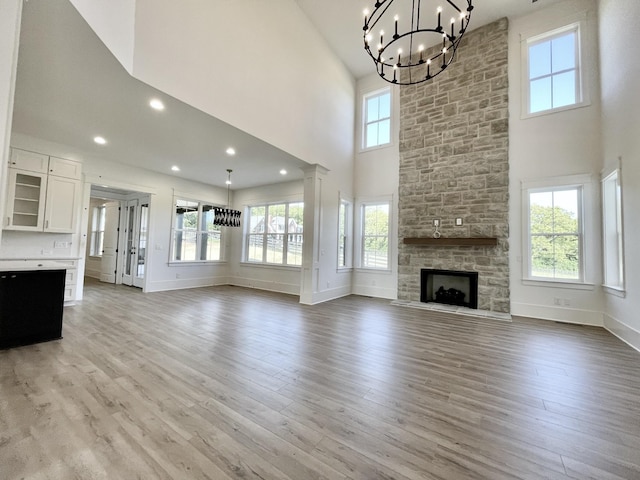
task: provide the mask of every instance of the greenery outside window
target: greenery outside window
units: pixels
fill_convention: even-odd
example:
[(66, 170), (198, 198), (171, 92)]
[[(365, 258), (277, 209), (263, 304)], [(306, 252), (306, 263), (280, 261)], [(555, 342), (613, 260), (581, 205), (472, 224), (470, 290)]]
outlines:
[(389, 236), (390, 228), (390, 202), (364, 203), (361, 208), (361, 248), (360, 267), (369, 269), (388, 270), (390, 265), (390, 240)]
[(90, 256), (102, 257), (104, 237), (105, 225), (105, 205), (101, 205), (93, 208), (92, 215), (92, 223), (90, 243)]
[(366, 149), (386, 145), (391, 143), (391, 92), (389, 88), (368, 94), (363, 97), (364, 116), (363, 127), (363, 148)]
[(528, 207), (528, 277), (532, 279), (539, 279), (575, 282), (582, 282), (584, 277), (583, 267), (582, 186), (560, 186), (548, 188), (532, 189), (527, 191)]
[(176, 198), (175, 201), (173, 237), (172, 242), (172, 262), (191, 262), (220, 261), (222, 257), (221, 227), (213, 224), (214, 216), (214, 205), (197, 201)]
[(303, 226), (304, 202), (290, 202), (284, 203), (250, 206), (248, 210), (248, 219), (245, 223), (245, 261), (253, 263), (274, 264), (281, 265), (302, 266)]

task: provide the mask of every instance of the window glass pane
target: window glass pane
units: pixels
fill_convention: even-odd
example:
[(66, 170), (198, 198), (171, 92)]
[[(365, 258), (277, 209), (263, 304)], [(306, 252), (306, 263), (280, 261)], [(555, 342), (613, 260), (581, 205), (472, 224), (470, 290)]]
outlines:
[(551, 41), (546, 41), (530, 46), (528, 51), (529, 55), (529, 78), (532, 79), (545, 75), (551, 74)]
[(576, 67), (575, 57), (576, 47), (576, 35), (574, 31), (558, 38), (553, 39), (551, 43), (552, 45), (552, 68), (553, 72), (557, 72), (568, 69), (572, 69)]
[(366, 108), (367, 116), (366, 121), (367, 123), (375, 121), (379, 119), (379, 96), (375, 96), (367, 99), (366, 104)]
[(264, 242), (264, 236), (260, 234), (261, 235), (253, 235), (249, 235), (247, 254), (247, 261), (252, 262), (263, 262)]
[(553, 108), (556, 108), (568, 105), (572, 105), (576, 103), (576, 71), (571, 71), (556, 75), (553, 76)]
[(548, 77), (530, 82), (530, 112), (533, 113), (550, 109), (552, 108), (551, 95), (551, 77)]
[(555, 278), (564, 279), (570, 279), (574, 280), (579, 279), (579, 240), (578, 235), (563, 235), (554, 237), (555, 248), (554, 249)]
[(366, 136), (366, 148), (372, 147), (378, 145), (378, 123), (368, 124), (366, 128), (367, 129)]
[(614, 172), (603, 181), (602, 188), (603, 212), (604, 269), (605, 285), (612, 287), (624, 287), (623, 276), (622, 247), (623, 249), (622, 236), (621, 199), (621, 191), (618, 179), (617, 172)]
[(386, 93), (379, 97), (379, 119), (385, 118), (389, 118), (391, 115), (391, 107), (390, 103), (391, 99), (390, 93)]
[(175, 228), (180, 230), (183, 229), (197, 229), (198, 213), (198, 203), (179, 199), (176, 202), (176, 209)]
[(378, 140), (377, 144), (382, 145), (390, 143), (390, 120), (384, 120), (378, 123)]
[(259, 207), (251, 207), (249, 210), (250, 225), (249, 229), (251, 233), (261, 233), (266, 231), (266, 225), (265, 218), (266, 208), (264, 205)]
[(280, 234), (270, 233), (267, 238), (267, 242), (266, 263), (272, 263), (281, 264), (283, 263), (284, 241), (284, 235)]
[(196, 231), (176, 231), (174, 235), (174, 248), (173, 248), (175, 260), (182, 261), (196, 261)]
[(365, 205), (363, 208), (363, 239), (362, 266), (368, 268), (375, 268), (384, 269), (388, 268), (388, 238), (389, 216), (389, 204), (380, 204), (376, 205)]
[(212, 231), (208, 232), (203, 232), (201, 235), (201, 260), (205, 260), (214, 261), (221, 259), (221, 247), (220, 249), (221, 241), (221, 235), (219, 231)]

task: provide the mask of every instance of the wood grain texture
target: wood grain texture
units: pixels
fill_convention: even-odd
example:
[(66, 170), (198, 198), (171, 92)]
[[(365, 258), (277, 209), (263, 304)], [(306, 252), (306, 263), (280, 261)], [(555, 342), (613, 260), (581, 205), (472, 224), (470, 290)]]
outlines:
[(640, 355), (603, 329), (516, 318), (512, 324), (392, 306), (384, 300), (353, 296), (314, 306), (299, 305), (297, 297), (233, 287), (219, 287), (146, 294), (132, 288), (100, 284), (87, 279), (84, 303), (65, 309), (63, 340), (0, 351), (0, 479), (289, 479), (293, 480), (376, 479), (640, 479)]

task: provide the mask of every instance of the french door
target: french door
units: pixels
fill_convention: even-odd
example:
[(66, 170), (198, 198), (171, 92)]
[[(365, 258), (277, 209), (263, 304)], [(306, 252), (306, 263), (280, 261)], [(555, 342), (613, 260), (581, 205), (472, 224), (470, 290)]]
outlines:
[(126, 285), (142, 288), (145, 274), (148, 233), (149, 201), (144, 199), (135, 199), (124, 202), (124, 236), (122, 283)]

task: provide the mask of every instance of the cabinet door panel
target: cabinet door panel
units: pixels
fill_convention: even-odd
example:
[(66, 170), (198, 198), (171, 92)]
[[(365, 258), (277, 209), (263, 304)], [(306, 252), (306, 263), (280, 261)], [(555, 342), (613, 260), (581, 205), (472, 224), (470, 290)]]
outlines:
[(5, 229), (17, 230), (43, 231), (44, 215), (45, 195), (47, 178), (46, 174), (42, 174), (34, 172), (12, 169), (8, 169), (9, 179), (7, 193), (7, 203), (5, 223)]
[(70, 160), (54, 157), (50, 157), (49, 166), (49, 174), (52, 175), (80, 180), (81, 178), (81, 168), (82, 164), (78, 162)]
[(10, 167), (40, 173), (47, 173), (49, 161), (49, 156), (33, 152), (12, 148), (11, 153)]
[(65, 233), (74, 233), (76, 224), (78, 199), (80, 186), (80, 182), (76, 180), (61, 177), (49, 176), (47, 188), (44, 231), (48, 232)]

